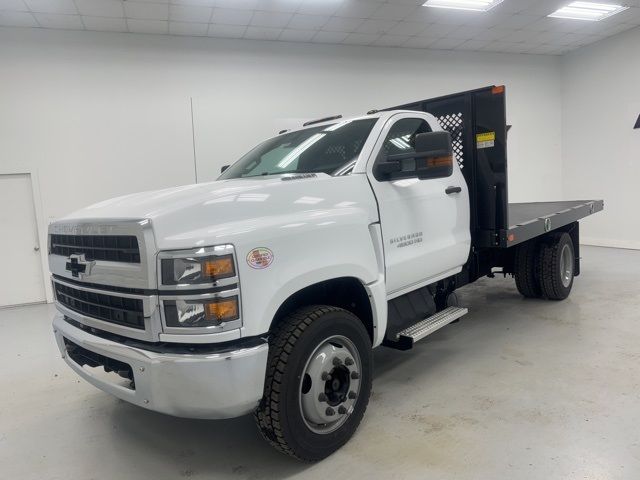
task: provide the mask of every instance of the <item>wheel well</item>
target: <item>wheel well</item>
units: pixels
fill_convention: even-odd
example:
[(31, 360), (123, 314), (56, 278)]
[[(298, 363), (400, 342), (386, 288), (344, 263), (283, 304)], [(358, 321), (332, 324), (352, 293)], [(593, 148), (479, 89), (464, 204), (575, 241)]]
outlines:
[(373, 315), (368, 294), (361, 281), (353, 277), (341, 277), (317, 283), (304, 288), (293, 294), (278, 308), (270, 327), (270, 331), (288, 314), (302, 307), (309, 305), (329, 305), (345, 309), (356, 315), (363, 323), (373, 342)]
[(572, 240), (574, 251), (575, 261), (574, 272), (574, 276), (580, 275), (580, 242), (579, 223), (578, 221), (565, 225), (537, 237), (532, 238), (514, 247), (505, 249), (498, 249), (495, 253), (498, 257), (498, 261), (494, 262), (496, 266), (500, 264), (503, 268), (504, 273), (515, 274), (515, 259), (517, 249), (523, 248), (525, 243), (532, 243), (539, 244), (548, 241), (556, 232), (565, 232), (569, 234)]

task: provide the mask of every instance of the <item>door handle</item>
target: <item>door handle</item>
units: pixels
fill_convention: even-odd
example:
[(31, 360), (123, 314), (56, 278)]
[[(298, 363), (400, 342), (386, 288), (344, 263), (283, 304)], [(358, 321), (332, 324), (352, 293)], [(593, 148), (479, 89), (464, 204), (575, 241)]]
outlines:
[(462, 188), (458, 186), (450, 186), (446, 188), (445, 193), (448, 195), (456, 193), (460, 193), (462, 190)]

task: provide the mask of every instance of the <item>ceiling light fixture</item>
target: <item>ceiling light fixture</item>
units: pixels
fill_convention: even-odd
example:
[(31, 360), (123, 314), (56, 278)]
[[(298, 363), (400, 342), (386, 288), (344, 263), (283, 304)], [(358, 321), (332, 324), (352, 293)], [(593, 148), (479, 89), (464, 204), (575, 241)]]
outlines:
[(423, 6), (435, 8), (443, 8), (460, 10), (477, 11), (486, 12), (502, 2), (504, 0), (427, 0), (423, 5)]
[(590, 21), (599, 21), (628, 9), (628, 7), (619, 5), (598, 3), (579, 1), (575, 1), (559, 9), (547, 17)]

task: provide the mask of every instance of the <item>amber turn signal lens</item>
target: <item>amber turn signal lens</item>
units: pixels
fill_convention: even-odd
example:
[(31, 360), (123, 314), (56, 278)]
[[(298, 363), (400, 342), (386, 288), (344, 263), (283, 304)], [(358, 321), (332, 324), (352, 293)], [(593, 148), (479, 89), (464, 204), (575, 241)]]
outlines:
[(229, 277), (235, 275), (235, 269), (232, 255), (226, 255), (224, 256), (208, 258), (203, 262), (202, 269), (205, 277), (213, 279)]
[(431, 168), (436, 167), (442, 167), (449, 166), (453, 164), (453, 160), (451, 156), (446, 156), (442, 157), (436, 157), (428, 158), (427, 161), (427, 166)]
[(210, 303), (205, 304), (205, 313), (208, 320), (215, 320), (219, 322), (234, 320), (239, 318), (239, 314), (238, 297), (231, 297), (233, 298), (223, 299)]

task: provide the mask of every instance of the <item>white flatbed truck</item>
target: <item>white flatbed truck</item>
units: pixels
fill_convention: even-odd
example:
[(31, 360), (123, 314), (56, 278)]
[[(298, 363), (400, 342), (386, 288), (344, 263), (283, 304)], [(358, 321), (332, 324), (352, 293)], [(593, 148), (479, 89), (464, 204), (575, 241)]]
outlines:
[(69, 366), (93, 385), (133, 404), (170, 415), (195, 418), (227, 418), (253, 413), (263, 436), (280, 451), (306, 461), (319, 461), (345, 444), (357, 428), (366, 410), (372, 386), (372, 349), (381, 345), (403, 350), (467, 313), (452, 294), (460, 287), (497, 272), (513, 275), (521, 295), (559, 300), (566, 298), (580, 269), (578, 220), (603, 209), (601, 200), (520, 204), (507, 204), (507, 131), (504, 87), (489, 87), (387, 109), (351, 119), (331, 118), (309, 123), (263, 142), (223, 172), (218, 181), (130, 195), (92, 205), (51, 224), (49, 231), (49, 261), (58, 312), (53, 321), (56, 343)]

